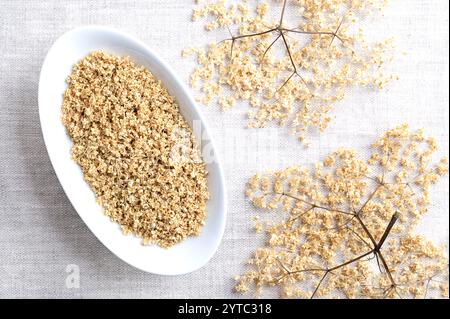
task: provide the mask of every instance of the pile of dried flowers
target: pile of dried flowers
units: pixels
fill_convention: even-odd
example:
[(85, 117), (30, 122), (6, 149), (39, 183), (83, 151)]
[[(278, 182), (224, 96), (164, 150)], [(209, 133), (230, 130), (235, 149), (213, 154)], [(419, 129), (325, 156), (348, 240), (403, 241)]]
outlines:
[(438, 248), (425, 238), (415, 233), (415, 227), (427, 211), (430, 201), (430, 187), (449, 171), (446, 157), (435, 163), (431, 159), (437, 148), (434, 138), (425, 137), (422, 131), (411, 132), (406, 124), (388, 131), (372, 145), (370, 158), (366, 160), (360, 158), (354, 150), (342, 149), (330, 154), (311, 171), (303, 167), (292, 167), (282, 171), (254, 176), (248, 183), (247, 195), (256, 207), (268, 210), (282, 208), (285, 212), (280, 222), (264, 223), (258, 219), (256, 226), (257, 231), (265, 230), (269, 238), (264, 247), (259, 248), (249, 262), (251, 269), (237, 278), (237, 290), (242, 293), (254, 288), (259, 294), (264, 286), (277, 286), (284, 297), (408, 298), (422, 298), (440, 295), (448, 297), (448, 260), (444, 247)]
[[(135, 64), (127, 57), (114, 56), (100, 51), (96, 51), (83, 58), (74, 68), (68, 79), (68, 87), (64, 95), (62, 110), (62, 120), (73, 142), (72, 157), (80, 165), (85, 179), (95, 193), (97, 200), (102, 206), (106, 215), (121, 225), (125, 234), (132, 233), (142, 238), (144, 244), (155, 244), (165, 247), (169, 247), (191, 236), (199, 235), (204, 224), (206, 216), (206, 203), (209, 197), (207, 187), (206, 168), (189, 126), (179, 111), (179, 107), (175, 100), (149, 70)], [(173, 156), (179, 142), (176, 132), (180, 131), (186, 132), (186, 142), (189, 152), (185, 152), (183, 161)]]
[[(310, 129), (325, 130), (332, 118), (332, 111), (335, 104), (343, 99), (347, 90), (356, 86), (382, 88), (395, 77), (383, 73), (383, 66), (391, 59), (392, 39), (374, 43), (367, 42), (362, 30), (358, 28), (358, 21), (383, 9), (386, 0), (365, 1), (329, 0), (283, 0), (280, 6), (271, 6), (266, 2), (261, 3), (253, 10), (246, 0), (229, 5), (223, 0), (203, 4), (194, 9), (193, 20), (205, 17), (213, 18), (204, 26), (208, 30), (228, 27), (229, 39), (211, 43), (206, 49), (190, 48), (183, 51), (183, 56), (196, 55), (198, 65), (191, 75), (190, 84), (195, 88), (200, 87), (203, 95), (198, 99), (206, 105), (216, 99), (224, 110), (235, 105), (238, 100), (246, 100), (250, 106), (248, 126), (253, 128), (265, 126), (272, 122), (292, 128), (292, 133), (307, 145), (305, 138)], [(281, 12), (274, 21), (268, 12), (276, 10)], [(294, 22), (287, 22), (287, 15)]]

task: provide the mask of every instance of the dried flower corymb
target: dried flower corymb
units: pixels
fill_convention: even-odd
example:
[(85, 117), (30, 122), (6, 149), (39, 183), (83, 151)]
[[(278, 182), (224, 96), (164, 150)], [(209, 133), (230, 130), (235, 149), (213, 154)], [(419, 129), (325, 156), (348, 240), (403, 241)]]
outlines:
[(196, 53), (198, 65), (191, 75), (190, 82), (193, 87), (201, 87), (202, 95), (199, 100), (207, 105), (216, 98), (224, 110), (234, 106), (238, 100), (246, 100), (250, 106), (248, 126), (253, 128), (265, 126), (272, 122), (291, 127), (293, 134), (303, 142), (308, 131), (313, 128), (322, 131), (326, 129), (332, 117), (331, 111), (336, 103), (343, 99), (347, 89), (356, 86), (382, 88), (394, 77), (383, 73), (383, 67), (390, 58), (392, 39), (374, 43), (367, 42), (362, 31), (357, 25), (358, 21), (383, 8), (385, 1), (308, 0), (296, 1), (281, 1), (280, 13), (276, 19), (271, 18), (269, 12), (278, 9), (265, 2), (258, 4), (254, 13), (246, 1), (231, 5), (222, 0), (202, 5), (194, 10), (193, 20), (203, 17), (214, 17), (206, 26), (207, 30), (222, 28), (228, 29), (229, 37), (217, 43), (211, 43), (206, 50), (190, 48), (183, 52), (184, 57)]
[[(272, 286), (279, 287), (284, 297), (411, 298), (435, 297), (439, 295), (448, 297), (448, 260), (444, 247), (438, 248), (415, 231), (415, 226), (426, 212), (430, 202), (430, 187), (448, 172), (448, 160), (444, 158), (434, 164), (431, 157), (437, 148), (435, 139), (424, 136), (423, 131), (411, 132), (406, 124), (388, 131), (372, 145), (370, 157), (365, 160), (360, 158), (354, 150), (341, 149), (330, 154), (312, 170), (302, 167), (292, 167), (285, 170), (263, 175), (256, 175), (249, 181), (246, 193), (256, 207), (267, 210), (284, 209), (280, 222), (267, 223), (265, 229), (268, 239), (264, 247), (259, 248), (249, 262), (251, 270), (238, 277), (236, 289), (242, 293), (254, 287), (258, 293), (263, 287)], [(257, 228), (260, 232), (262, 221), (257, 219)]]

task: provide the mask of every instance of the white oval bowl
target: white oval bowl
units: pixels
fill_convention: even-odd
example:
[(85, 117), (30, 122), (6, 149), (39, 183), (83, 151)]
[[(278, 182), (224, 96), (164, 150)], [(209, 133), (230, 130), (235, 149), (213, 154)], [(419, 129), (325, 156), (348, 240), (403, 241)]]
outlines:
[(70, 152), (72, 143), (61, 121), (61, 110), (63, 94), (67, 87), (65, 80), (70, 74), (74, 65), (84, 57), (95, 50), (103, 50), (108, 53), (130, 57), (133, 61), (148, 68), (163, 84), (178, 103), (182, 114), (191, 126), (194, 120), (200, 121), (202, 131), (194, 130), (195, 138), (208, 148), (208, 154), (215, 151), (204, 120), (191, 96), (185, 86), (177, 77), (167, 64), (160, 59), (147, 45), (135, 38), (119, 31), (107, 27), (89, 26), (75, 29), (64, 34), (55, 42), (47, 54), (41, 70), (39, 84), (39, 112), (42, 131), (49, 156), (57, 176), (72, 205), (89, 228), (108, 249), (125, 262), (141, 270), (157, 274), (170, 275), (184, 274), (196, 270), (206, 264), (215, 253), (222, 239), (226, 218), (226, 195), (222, 170), (216, 154), (213, 161), (206, 162), (208, 174), (208, 187), (210, 194), (210, 199), (207, 204), (207, 219), (200, 236), (192, 237), (166, 250), (155, 245), (145, 246), (141, 245), (141, 239), (131, 235), (125, 236), (118, 225), (103, 214), (101, 206), (97, 203), (93, 192), (85, 181), (80, 167), (71, 159)]

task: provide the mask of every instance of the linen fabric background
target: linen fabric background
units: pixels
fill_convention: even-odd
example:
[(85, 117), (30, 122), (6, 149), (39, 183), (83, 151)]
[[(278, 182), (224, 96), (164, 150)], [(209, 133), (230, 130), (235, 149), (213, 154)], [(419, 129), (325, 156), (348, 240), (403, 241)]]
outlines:
[[(194, 273), (172, 277), (158, 276), (137, 270), (117, 258), (102, 245), (83, 223), (69, 202), (58, 181), (50, 163), (41, 133), (38, 115), (38, 81), (40, 68), (47, 51), (58, 36), (75, 27), (93, 24), (112, 26), (135, 35), (152, 47), (186, 82), (195, 63), (192, 59), (182, 59), (180, 52), (185, 47), (206, 45), (211, 41), (228, 37), (225, 31), (205, 32), (201, 22), (191, 23), (191, 12), (194, 6), (194, 0), (89, 1), (85, 0), (45, 1), (39, 0), (0, 0), (0, 298), (23, 297), (65, 298), (76, 297), (90, 298), (103, 297), (189, 298), (240, 297), (233, 290), (233, 277), (246, 269), (245, 261), (262, 241), (264, 236), (254, 234), (252, 217), (261, 213), (254, 210), (243, 196), (246, 180), (256, 172), (299, 164), (309, 166), (339, 147), (352, 147), (363, 152), (384, 131), (406, 121), (413, 128), (426, 128), (426, 133), (437, 138), (440, 146), (439, 155), (448, 155), (449, 103), (448, 79), (449, 65), (448, 0), (394, 0), (386, 9), (385, 16), (363, 26), (376, 40), (391, 35), (397, 39), (398, 54), (390, 69), (401, 77), (379, 93), (363, 89), (350, 90), (344, 101), (336, 106), (335, 119), (324, 134), (311, 134), (311, 147), (306, 149), (283, 129), (273, 128), (254, 130), (245, 129), (247, 106), (239, 105), (222, 115), (217, 105), (201, 107), (216, 142), (224, 167), (228, 192), (228, 219), (223, 241), (216, 254), (208, 264)], [(449, 185), (447, 176), (432, 188), (430, 212), (420, 225), (420, 231), (438, 244), (449, 244)], [(67, 288), (66, 280), (73, 264), (80, 269), (80, 288)]]

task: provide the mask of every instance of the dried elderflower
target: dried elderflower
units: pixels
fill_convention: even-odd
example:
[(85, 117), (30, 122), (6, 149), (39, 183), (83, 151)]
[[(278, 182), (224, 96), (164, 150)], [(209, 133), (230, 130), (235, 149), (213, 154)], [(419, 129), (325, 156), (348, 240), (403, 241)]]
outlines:
[[(244, 292), (253, 289), (257, 292), (264, 287), (274, 286), (279, 288), (282, 296), (290, 298), (317, 297), (374, 298), (407, 298), (448, 297), (448, 257), (445, 252), (445, 247), (438, 247), (415, 232), (415, 226), (426, 212), (430, 202), (428, 196), (431, 185), (436, 183), (448, 170), (448, 162), (445, 158), (436, 163), (431, 160), (437, 148), (435, 139), (424, 137), (421, 131), (411, 132), (406, 124), (386, 132), (374, 143), (368, 160), (359, 157), (355, 151), (348, 149), (340, 149), (330, 154), (312, 170), (302, 167), (292, 167), (272, 173), (253, 177), (248, 184), (246, 195), (256, 207), (264, 209), (281, 209), (285, 211), (282, 221), (273, 223), (264, 229), (268, 237), (264, 246), (258, 249), (249, 262), (251, 270), (237, 277), (236, 291)], [(257, 230), (261, 231), (262, 222), (258, 219)]]
[[(201, 18), (209, 19), (205, 27), (208, 30), (221, 28), (230, 33), (229, 37), (217, 43), (213, 42), (205, 49), (190, 48), (184, 51), (184, 56), (195, 54), (198, 65), (190, 76), (190, 85), (201, 89), (202, 94), (199, 100), (206, 104), (218, 100), (221, 107), (225, 110), (233, 106), (227, 99), (231, 97), (233, 101), (244, 100), (250, 105), (248, 126), (252, 128), (263, 127), (273, 122), (283, 126), (289, 126), (300, 141), (305, 141), (306, 134), (312, 127), (322, 131), (326, 129), (333, 116), (332, 111), (335, 104), (343, 99), (347, 90), (356, 86), (382, 88), (395, 77), (384, 73), (383, 66), (392, 58), (390, 52), (393, 46), (392, 39), (374, 43), (367, 42), (362, 30), (358, 28), (358, 21), (376, 12), (381, 11), (385, 4), (385, 0), (366, 1), (328, 0), (283, 0), (281, 6), (270, 6), (268, 1), (251, 7), (247, 1), (242, 1), (229, 5), (223, 0), (207, 2), (194, 9), (193, 20)], [(277, 12), (281, 10), (275, 21), (268, 12)]]
[[(190, 236), (198, 235), (204, 223), (208, 196), (205, 165), (202, 161), (190, 128), (180, 114), (178, 105), (161, 84), (146, 68), (137, 66), (127, 58), (118, 57), (101, 52), (94, 52), (77, 63), (68, 79), (68, 87), (64, 95), (62, 110), (62, 120), (73, 142), (72, 157), (81, 167), (85, 179), (94, 192), (106, 215), (121, 225), (125, 234), (132, 233), (143, 238), (143, 244), (155, 243), (163, 247), (171, 246)], [(190, 152), (184, 152), (184, 160), (176, 160), (172, 153), (178, 142), (175, 132), (187, 132)]]

